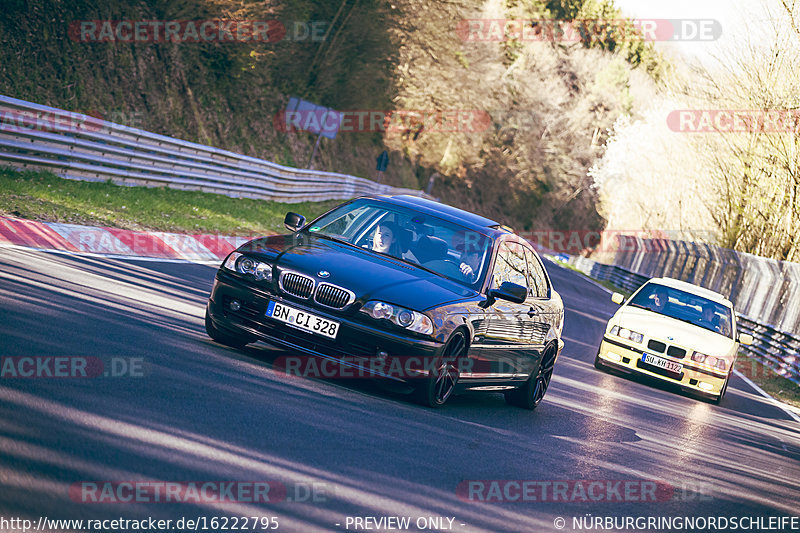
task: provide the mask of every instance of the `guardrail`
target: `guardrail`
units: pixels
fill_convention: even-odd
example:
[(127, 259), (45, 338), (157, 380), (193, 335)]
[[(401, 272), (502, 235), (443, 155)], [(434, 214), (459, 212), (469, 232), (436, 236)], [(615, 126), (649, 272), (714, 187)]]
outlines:
[(123, 185), (163, 186), (171, 188), (217, 193), (229, 196), (261, 199), (292, 203), (305, 201), (342, 200), (365, 194), (404, 194), (426, 196), (422, 191), (393, 187), (346, 174), (298, 169), (212, 147), (181, 140), (79, 114), (0, 95), (0, 164), (21, 169), (48, 170), (64, 178), (91, 181), (110, 181)]
[[(739, 333), (747, 333), (753, 335), (754, 343), (749, 346), (740, 344), (740, 349), (765, 366), (796, 384), (800, 385), (800, 337), (778, 329), (771, 325), (761, 323), (737, 312), (737, 324)], [(633, 292), (652, 277), (640, 274), (619, 266), (601, 263), (588, 258), (577, 256), (570, 256), (569, 263), (585, 274), (596, 279), (611, 281), (614, 285), (628, 291)]]
[(632, 293), (648, 280), (650, 277), (638, 274), (614, 265), (610, 265), (602, 263), (580, 256), (571, 256), (569, 263), (583, 272), (593, 278), (611, 282), (616, 286), (626, 290)]

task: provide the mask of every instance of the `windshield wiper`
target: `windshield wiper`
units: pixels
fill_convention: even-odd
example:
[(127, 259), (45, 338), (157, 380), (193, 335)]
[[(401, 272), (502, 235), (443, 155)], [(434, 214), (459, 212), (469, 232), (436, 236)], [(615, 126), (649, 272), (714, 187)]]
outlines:
[(374, 253), (396, 260), (400, 261), (404, 263), (423, 270), (430, 273), (437, 275), (442, 276), (441, 274), (424, 266), (420, 264), (401, 257), (396, 256), (388, 253), (371, 250)]
[(362, 249), (354, 244), (346, 240), (329, 235), (325, 234), (318, 233), (314, 233), (311, 235), (318, 237), (344, 244), (357, 249)]

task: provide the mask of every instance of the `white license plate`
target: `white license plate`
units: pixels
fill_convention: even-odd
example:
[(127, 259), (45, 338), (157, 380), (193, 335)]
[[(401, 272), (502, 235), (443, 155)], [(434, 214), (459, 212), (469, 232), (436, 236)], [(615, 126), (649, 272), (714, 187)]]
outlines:
[(682, 372), (682, 365), (650, 354), (645, 353), (642, 357), (642, 362), (673, 372), (678, 374)]
[(270, 301), (267, 308), (266, 316), (280, 321), (303, 330), (330, 338), (335, 339), (338, 333), (340, 323), (279, 303), (274, 301)]

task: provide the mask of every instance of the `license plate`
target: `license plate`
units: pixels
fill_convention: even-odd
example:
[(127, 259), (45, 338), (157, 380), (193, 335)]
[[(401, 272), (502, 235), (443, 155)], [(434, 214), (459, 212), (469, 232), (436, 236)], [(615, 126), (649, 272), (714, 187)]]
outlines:
[(678, 374), (682, 372), (682, 365), (650, 354), (645, 353), (642, 357), (642, 362), (673, 372)]
[(267, 308), (266, 316), (280, 321), (308, 332), (335, 339), (338, 333), (339, 323), (274, 301), (270, 301)]

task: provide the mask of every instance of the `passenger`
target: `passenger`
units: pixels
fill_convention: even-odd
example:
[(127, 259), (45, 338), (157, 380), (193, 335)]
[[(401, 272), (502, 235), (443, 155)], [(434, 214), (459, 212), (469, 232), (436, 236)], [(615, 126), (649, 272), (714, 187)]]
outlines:
[(698, 324), (705, 328), (719, 333), (723, 333), (719, 318), (716, 314), (712, 305), (708, 303), (702, 305), (702, 314)]

